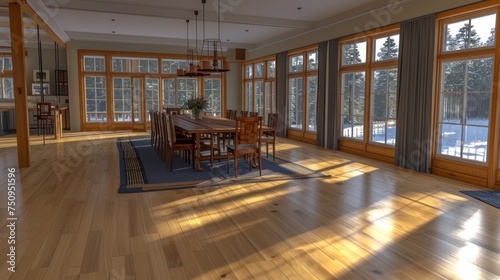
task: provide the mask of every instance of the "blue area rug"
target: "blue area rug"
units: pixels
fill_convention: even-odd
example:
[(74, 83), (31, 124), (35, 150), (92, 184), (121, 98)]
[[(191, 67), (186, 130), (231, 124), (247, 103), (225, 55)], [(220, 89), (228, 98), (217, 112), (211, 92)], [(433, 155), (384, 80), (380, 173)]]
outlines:
[(499, 209), (500, 209), (500, 191), (490, 190), (480, 190), (478, 191), (460, 191), (463, 193), (472, 197), (488, 204)]
[(296, 164), (278, 158), (273, 162), (262, 157), (262, 176), (259, 176), (258, 168), (249, 169), (249, 164), (242, 159), (238, 160), (238, 178), (234, 178), (234, 163), (230, 162), (229, 174), (227, 172), (226, 159), (214, 160), (213, 168), (208, 161), (201, 163), (203, 171), (195, 171), (192, 166), (178, 155), (174, 155), (174, 168), (172, 172), (161, 159), (156, 150), (150, 145), (150, 139), (118, 139), (117, 146), (119, 151), (120, 171), (120, 184), (118, 192), (125, 193), (164, 190), (228, 185), (228, 184), (257, 182), (322, 177), (328, 176)]

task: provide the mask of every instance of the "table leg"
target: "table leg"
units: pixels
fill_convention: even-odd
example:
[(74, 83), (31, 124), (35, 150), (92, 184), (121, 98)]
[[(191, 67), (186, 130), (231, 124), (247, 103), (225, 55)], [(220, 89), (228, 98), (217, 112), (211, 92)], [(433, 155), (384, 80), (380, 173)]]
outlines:
[(196, 133), (195, 136), (195, 167), (197, 171), (202, 171), (203, 169), (201, 166), (201, 146), (200, 139), (201, 141), (200, 133)]

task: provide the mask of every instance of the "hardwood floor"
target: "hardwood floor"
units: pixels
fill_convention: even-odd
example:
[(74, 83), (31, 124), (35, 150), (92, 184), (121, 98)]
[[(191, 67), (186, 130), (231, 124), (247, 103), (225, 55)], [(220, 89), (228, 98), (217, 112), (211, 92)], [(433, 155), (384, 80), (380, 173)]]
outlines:
[[(118, 194), (119, 168), (116, 139), (133, 135), (148, 135), (127, 132), (107, 133), (98, 132), (66, 133), (60, 141), (50, 139), (43, 145), (40, 137), (31, 137), (31, 167), (18, 170), (15, 136), (0, 136), (0, 254), (0, 279), (322, 279), (500, 279), (500, 210), (458, 192), (477, 187), (431, 175), (412, 173), (384, 163), (283, 139), (277, 141), (277, 156), (325, 173), (332, 177), (226, 186), (221, 187), (127, 194)], [(15, 232), (9, 230), (7, 179), (10, 168), (16, 168)], [(8, 239), (15, 240), (15, 272), (10, 272)]]

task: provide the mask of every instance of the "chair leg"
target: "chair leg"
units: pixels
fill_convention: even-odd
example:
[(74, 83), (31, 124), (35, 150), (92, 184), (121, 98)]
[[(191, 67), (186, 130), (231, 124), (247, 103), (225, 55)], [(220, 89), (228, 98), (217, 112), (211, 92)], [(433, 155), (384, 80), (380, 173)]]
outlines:
[(273, 141), (272, 146), (273, 144), (272, 148), (273, 156), (273, 161), (275, 161), (275, 144)]
[(237, 178), (238, 164), (238, 159), (236, 153), (234, 156), (234, 168), (235, 178)]

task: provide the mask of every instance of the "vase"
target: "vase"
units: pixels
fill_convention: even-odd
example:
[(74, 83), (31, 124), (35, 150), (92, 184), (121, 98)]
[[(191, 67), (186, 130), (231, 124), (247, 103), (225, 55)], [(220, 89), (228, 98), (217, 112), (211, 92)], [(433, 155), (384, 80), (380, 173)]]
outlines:
[(202, 110), (192, 109), (191, 112), (191, 118), (194, 119), (202, 119), (203, 112)]

